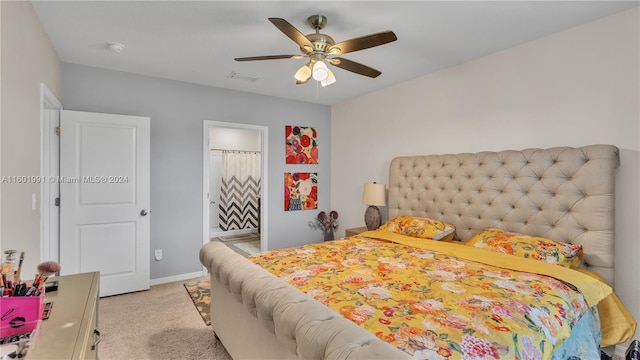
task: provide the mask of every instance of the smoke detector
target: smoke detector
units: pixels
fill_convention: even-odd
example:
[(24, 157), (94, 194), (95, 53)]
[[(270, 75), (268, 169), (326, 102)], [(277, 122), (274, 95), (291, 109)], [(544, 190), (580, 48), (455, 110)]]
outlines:
[(125, 47), (123, 44), (115, 42), (107, 42), (106, 44), (108, 48), (112, 51), (116, 53), (119, 53), (123, 51)]

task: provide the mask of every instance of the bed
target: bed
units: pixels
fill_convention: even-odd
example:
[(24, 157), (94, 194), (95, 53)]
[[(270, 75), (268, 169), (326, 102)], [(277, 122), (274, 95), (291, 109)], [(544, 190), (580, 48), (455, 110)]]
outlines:
[[(487, 255), (487, 250), (469, 246), (469, 240), (483, 246), (488, 243), (477, 239), (486, 231), (502, 231), (553, 240), (582, 250), (578, 260), (580, 269), (546, 264), (538, 259), (522, 258), (516, 262), (524, 264), (517, 276), (531, 278), (538, 268), (551, 267), (577, 280), (578, 285), (561, 280), (539, 279), (546, 285), (535, 285), (534, 291), (547, 293), (550, 282), (563, 295), (576, 297), (579, 311), (573, 320), (559, 319), (557, 311), (547, 318), (558, 323), (566, 321), (597, 345), (604, 333), (607, 345), (624, 341), (635, 333), (635, 323), (611, 290), (614, 277), (614, 175), (619, 163), (618, 148), (610, 145), (591, 145), (577, 148), (564, 147), (456, 154), (399, 157), (392, 160), (389, 171), (389, 219), (402, 218), (435, 219), (455, 228), (453, 241), (423, 241), (419, 253), (446, 257), (437, 263), (453, 263), (460, 252), (477, 253), (493, 262), (498, 262), (504, 254)], [(495, 345), (489, 354), (468, 356), (460, 346), (464, 342), (447, 339), (448, 334), (432, 331), (433, 320), (421, 320), (429, 330), (428, 347), (407, 346), (414, 340), (403, 341), (402, 351), (385, 333), (368, 330), (356, 324), (352, 313), (325, 305), (326, 299), (304, 287), (318, 276), (308, 276), (297, 288), (290, 284), (305, 276), (283, 276), (282, 253), (290, 252), (302, 258), (324, 246), (333, 256), (354, 249), (358, 250), (371, 242), (387, 242), (399, 247), (407, 246), (406, 234), (394, 234), (401, 240), (381, 239), (377, 231), (353, 238), (296, 249), (285, 249), (246, 259), (219, 243), (206, 244), (201, 250), (200, 259), (211, 274), (211, 316), (213, 330), (234, 359), (285, 359), (289, 358), (328, 359), (475, 358), (545, 358), (570, 356), (565, 345), (576, 339), (559, 339), (557, 334), (545, 334), (551, 338), (533, 343), (538, 352), (522, 354), (529, 345), (505, 349)], [(496, 322), (483, 321), (488, 341), (476, 340), (472, 335), (481, 333), (482, 326), (454, 335), (465, 339), (465, 347), (491, 345), (491, 334), (501, 332), (503, 318), (492, 312), (486, 316)], [(485, 297), (477, 293), (472, 304), (466, 301), (466, 319), (476, 318)], [(533, 319), (530, 313), (518, 321), (531, 328), (543, 329), (544, 317)], [(460, 260), (480, 264), (480, 272), (501, 274), (476, 258)], [(605, 316), (598, 313), (603, 303), (611, 304), (619, 311), (614, 313), (607, 307)], [(439, 280), (435, 271), (415, 282)], [(396, 333), (400, 327), (415, 328), (406, 324), (390, 328)], [(569, 308), (558, 305), (563, 318)], [(460, 290), (455, 283), (447, 290)], [(591, 276), (600, 277), (600, 281), (590, 281)], [(423, 293), (432, 291), (423, 285)], [(583, 275), (590, 270), (597, 275)], [(378, 319), (387, 321), (386, 313)], [(515, 293), (522, 289), (505, 289)], [(311, 265), (298, 265), (303, 270)]]

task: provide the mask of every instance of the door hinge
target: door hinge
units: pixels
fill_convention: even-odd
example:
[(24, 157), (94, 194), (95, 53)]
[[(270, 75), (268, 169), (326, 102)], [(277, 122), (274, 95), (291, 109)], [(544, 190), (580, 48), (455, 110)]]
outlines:
[(57, 126), (55, 129), (55, 135), (60, 136), (61, 130), (60, 126)]
[(60, 199), (59, 197), (55, 199), (55, 206), (60, 207)]

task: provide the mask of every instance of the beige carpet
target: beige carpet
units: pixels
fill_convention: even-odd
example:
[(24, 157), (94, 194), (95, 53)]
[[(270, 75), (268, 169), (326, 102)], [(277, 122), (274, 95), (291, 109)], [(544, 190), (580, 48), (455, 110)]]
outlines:
[(98, 348), (98, 355), (101, 360), (139, 359), (167, 359), (231, 360), (230, 356), (219, 341), (214, 336), (211, 326), (206, 326), (185, 289), (182, 281), (153, 286), (147, 291), (101, 298), (99, 304), (98, 328), (101, 332), (101, 341)]

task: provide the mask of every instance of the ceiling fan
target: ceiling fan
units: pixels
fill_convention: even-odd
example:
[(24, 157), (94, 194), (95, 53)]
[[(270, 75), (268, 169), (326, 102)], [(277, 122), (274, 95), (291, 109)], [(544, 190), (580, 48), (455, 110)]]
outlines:
[(337, 43), (328, 35), (319, 32), (327, 24), (327, 18), (322, 15), (312, 15), (307, 20), (316, 33), (305, 35), (284, 19), (278, 18), (269, 18), (269, 21), (298, 45), (304, 55), (275, 55), (235, 58), (236, 61), (272, 60), (277, 59), (309, 59), (308, 63), (302, 66), (295, 74), (296, 84), (305, 84), (312, 78), (320, 82), (323, 87), (335, 83), (336, 79), (331, 70), (327, 68), (326, 62), (342, 69), (373, 78), (379, 76), (381, 72), (363, 64), (343, 58), (334, 56), (357, 51), (385, 44), (397, 40), (396, 35), (391, 31), (386, 31), (347, 40)]

